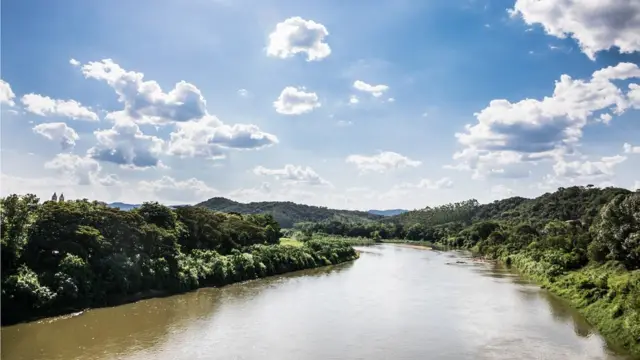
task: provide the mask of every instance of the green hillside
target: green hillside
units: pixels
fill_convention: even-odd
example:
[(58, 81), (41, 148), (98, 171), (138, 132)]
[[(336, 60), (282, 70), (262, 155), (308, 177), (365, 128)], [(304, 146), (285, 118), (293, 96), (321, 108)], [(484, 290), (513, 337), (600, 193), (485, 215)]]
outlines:
[(267, 213), (272, 215), (282, 228), (291, 228), (295, 223), (304, 222), (318, 222), (328, 220), (335, 220), (349, 222), (366, 222), (383, 218), (383, 216), (372, 214), (362, 211), (340, 210), (314, 206), (292, 203), (294, 202), (260, 202), (242, 203), (221, 197), (215, 197), (195, 205), (217, 211), (230, 213), (253, 214)]
[(481, 220), (503, 220), (509, 222), (544, 220), (579, 220), (586, 225), (590, 225), (600, 208), (616, 196), (620, 194), (628, 194), (632, 192), (622, 188), (609, 187), (603, 188), (574, 186), (566, 188), (559, 188), (556, 192), (544, 194), (534, 199), (515, 197), (499, 200), (486, 204), (480, 204), (474, 199), (461, 202), (411, 211), (395, 216), (384, 219), (385, 222), (391, 222), (409, 227), (415, 224), (429, 225), (433, 226), (450, 222), (459, 222), (468, 223)]

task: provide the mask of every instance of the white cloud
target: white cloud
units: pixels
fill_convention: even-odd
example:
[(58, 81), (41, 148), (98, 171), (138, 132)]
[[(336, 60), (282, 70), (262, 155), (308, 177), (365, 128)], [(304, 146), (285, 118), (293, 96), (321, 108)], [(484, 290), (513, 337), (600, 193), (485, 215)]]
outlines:
[(527, 173), (526, 166), (545, 159), (556, 158), (572, 153), (582, 136), (582, 130), (594, 113), (603, 110), (610, 110), (619, 115), (630, 106), (627, 96), (611, 81), (640, 76), (640, 69), (637, 65), (629, 63), (621, 63), (616, 66), (595, 71), (589, 80), (572, 79), (569, 75), (562, 75), (556, 83), (553, 95), (545, 97), (541, 100), (527, 99), (514, 103), (504, 99), (492, 100), (488, 107), (475, 114), (478, 121), (475, 125), (466, 125), (464, 132), (457, 133), (456, 137), (464, 149), (453, 155), (458, 164), (450, 167), (474, 171), (474, 177), (479, 178), (492, 173)]
[(217, 190), (209, 186), (204, 182), (195, 178), (191, 178), (183, 181), (177, 180), (169, 176), (163, 176), (162, 178), (152, 181), (141, 181), (137, 184), (140, 189), (144, 189), (153, 193), (156, 197), (167, 200), (171, 202), (198, 202), (203, 201), (218, 194)]
[(374, 85), (368, 84), (360, 80), (356, 80), (353, 85), (354, 88), (360, 91), (364, 92), (369, 93), (375, 97), (379, 97), (390, 88), (386, 85), (381, 84), (379, 85)]
[(610, 49), (614, 46), (618, 47), (622, 53), (631, 53), (640, 50), (640, 2), (632, 0), (598, 0), (594, 1), (576, 0), (517, 0), (511, 12), (512, 16), (521, 16), (528, 25), (539, 24), (543, 26), (547, 34), (560, 38), (570, 36), (578, 41), (582, 50), (590, 59), (594, 60), (596, 52)]
[(627, 159), (625, 156), (615, 155), (616, 156), (604, 157), (597, 161), (570, 161), (568, 162), (563, 159), (559, 159), (553, 167), (555, 174), (560, 177), (588, 178), (601, 177), (610, 177), (614, 175), (614, 170), (615, 166), (623, 162)]
[(452, 188), (454, 184), (452, 180), (448, 177), (444, 177), (435, 181), (427, 178), (421, 180), (416, 183), (403, 183), (399, 185), (395, 186), (395, 188), (400, 189), (428, 189), (432, 190), (441, 189), (448, 189)]
[(632, 146), (632, 145), (628, 143), (624, 143), (623, 148), (625, 153), (639, 153), (640, 155), (640, 146)]
[(455, 183), (448, 177), (444, 177), (438, 180), (422, 179), (415, 183), (406, 182), (394, 185), (390, 190), (376, 194), (375, 191), (368, 189), (351, 189), (346, 192), (352, 192), (363, 193), (358, 195), (358, 198), (366, 197), (367, 198), (376, 198), (380, 200), (387, 200), (391, 199), (398, 200), (403, 198), (410, 194), (415, 195), (422, 193), (424, 193), (418, 190), (440, 190), (451, 189)]
[(350, 155), (346, 158), (346, 162), (353, 164), (362, 172), (385, 172), (390, 170), (411, 167), (416, 167), (420, 165), (421, 161), (413, 160), (395, 152), (385, 151), (371, 156), (361, 155), (353, 154), (355, 155)]
[(12, 100), (16, 97), (12, 90), (9, 83), (5, 82), (4, 80), (0, 79), (0, 104), (4, 104), (10, 106), (14, 106), (15, 104), (16, 103)]
[[(131, 167), (143, 168), (161, 165), (158, 158), (164, 148), (164, 140), (154, 136), (144, 135), (136, 124), (175, 125), (175, 130), (171, 133), (167, 150), (168, 154), (183, 157), (199, 157), (214, 158), (223, 156), (222, 150), (226, 148), (239, 149), (257, 149), (277, 143), (278, 139), (274, 135), (263, 132), (256, 125), (246, 124), (226, 125), (216, 117), (207, 112), (205, 100), (197, 87), (184, 81), (178, 82), (170, 92), (164, 93), (156, 81), (144, 81), (144, 74), (125, 70), (109, 58), (98, 62), (91, 62), (82, 66), (82, 71), (85, 77), (103, 80), (112, 87), (119, 96), (119, 101), (124, 103), (124, 109), (109, 113), (105, 119), (114, 121), (115, 125), (111, 130), (103, 130), (96, 132), (98, 144), (89, 151), (93, 157)], [(240, 89), (239, 95), (248, 94), (245, 89)]]
[(101, 175), (101, 166), (97, 161), (88, 157), (82, 157), (74, 154), (62, 153), (56, 155), (53, 159), (45, 163), (45, 168), (55, 171), (72, 180), (79, 185), (98, 185), (109, 186), (118, 183), (116, 174), (105, 175)]
[(69, 62), (71, 65), (76, 67), (80, 65), (81, 63), (77, 60), (73, 58), (72, 57), (69, 61)]
[(264, 182), (256, 187), (240, 189), (233, 190), (226, 195), (232, 199), (240, 199), (252, 201), (266, 201), (265, 197), (272, 193), (272, 189), (270, 183)]
[(178, 82), (172, 90), (167, 93), (164, 92), (156, 81), (143, 81), (144, 74), (139, 72), (127, 71), (110, 59), (105, 59), (99, 62), (90, 62), (80, 67), (85, 77), (104, 81), (113, 88), (119, 96), (119, 101), (124, 103), (124, 110), (109, 114), (106, 119), (125, 116), (138, 123), (145, 123), (161, 125), (176, 122), (182, 122), (198, 119), (206, 115), (206, 103), (199, 89), (195, 86), (184, 81)]
[(60, 143), (63, 150), (71, 148), (75, 146), (75, 141), (79, 139), (79, 137), (75, 130), (63, 122), (56, 122), (52, 123), (45, 123), (36, 125), (32, 130), (36, 133), (41, 135), (46, 138), (50, 140), (55, 141)]
[(510, 188), (502, 184), (498, 184), (500, 185), (496, 185), (491, 188), (491, 193), (499, 197), (500, 198), (506, 198), (514, 195), (514, 191)]
[(165, 141), (155, 136), (143, 134), (138, 125), (132, 121), (126, 116), (113, 117), (114, 125), (110, 129), (94, 131), (94, 134), (97, 140), (97, 144), (88, 150), (88, 154), (91, 158), (102, 161), (118, 164), (127, 168), (137, 168), (162, 167), (159, 157), (163, 150)]
[(223, 124), (216, 118), (212, 116), (207, 116), (197, 121), (193, 121), (176, 124), (176, 130), (170, 134), (168, 153), (172, 155), (183, 157), (202, 157), (212, 159), (224, 157), (224, 151), (229, 148), (238, 149), (257, 149), (270, 146), (278, 143), (278, 138), (274, 135), (263, 132), (255, 125), (249, 125), (241, 124), (229, 125)]
[(269, 169), (262, 166), (258, 166), (253, 170), (254, 174), (262, 176), (272, 176), (279, 180), (285, 180), (285, 181), (299, 184), (318, 185), (324, 185), (331, 186), (330, 182), (326, 180), (319, 175), (309, 166), (305, 167), (288, 164), (281, 169)]
[(267, 54), (274, 57), (285, 58), (291, 57), (298, 53), (306, 53), (307, 57), (307, 61), (316, 61), (321, 60), (330, 55), (331, 49), (325, 41), (325, 37), (330, 35), (325, 26), (312, 20), (306, 20), (300, 17), (291, 17), (276, 25), (276, 29), (269, 35), (269, 43), (267, 49)]
[(391, 97), (390, 99), (389, 97), (387, 101), (390, 102), (395, 102), (395, 98)]
[(339, 126), (344, 127), (353, 125), (353, 122), (351, 121), (340, 120), (335, 123)]
[(608, 113), (604, 113), (599, 116), (599, 120), (605, 124), (607, 124), (607, 125), (611, 122), (612, 118), (612, 115)]
[(239, 89), (237, 92), (238, 95), (242, 97), (245, 97), (249, 96), (249, 91), (245, 89)]
[(358, 104), (359, 102), (359, 100), (357, 96), (353, 95), (351, 95), (349, 99), (349, 103), (352, 104)]
[(297, 88), (288, 86), (283, 90), (278, 98), (273, 104), (274, 107), (278, 113), (288, 115), (298, 115), (310, 112), (315, 108), (321, 106), (321, 104), (316, 93), (310, 92), (305, 92), (303, 88)]
[(628, 85), (629, 89), (629, 91), (627, 95), (629, 99), (631, 107), (635, 108), (636, 109), (640, 109), (640, 85), (632, 83)]
[(99, 118), (97, 114), (75, 100), (63, 100), (55, 99), (37, 94), (30, 93), (25, 95), (21, 99), (21, 101), (24, 106), (26, 111), (42, 116), (64, 116), (76, 120), (99, 121)]

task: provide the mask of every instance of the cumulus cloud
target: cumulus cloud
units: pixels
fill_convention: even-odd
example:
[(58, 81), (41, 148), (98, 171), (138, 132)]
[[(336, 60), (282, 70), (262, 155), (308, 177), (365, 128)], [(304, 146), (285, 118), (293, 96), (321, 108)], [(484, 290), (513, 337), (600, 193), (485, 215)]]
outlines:
[(94, 132), (97, 141), (96, 145), (88, 150), (88, 155), (92, 158), (101, 161), (114, 163), (129, 168), (144, 168), (162, 166), (159, 157), (163, 150), (164, 145), (164, 141), (157, 137), (143, 134), (138, 125), (125, 116), (113, 118), (114, 122), (112, 128), (104, 130), (98, 130)]
[[(113, 88), (124, 105), (124, 109), (110, 113), (104, 118), (114, 122), (113, 129), (97, 131), (98, 144), (90, 150), (90, 155), (95, 158), (120, 164), (125, 166), (142, 168), (160, 165), (158, 157), (165, 149), (168, 154), (183, 157), (198, 157), (214, 158), (223, 156), (223, 149), (257, 149), (277, 143), (278, 139), (274, 135), (263, 132), (256, 125), (246, 124), (225, 124), (216, 117), (208, 113), (205, 100), (197, 87), (184, 81), (180, 81), (166, 94), (156, 81), (144, 80), (144, 73), (125, 70), (111, 59), (96, 62), (92, 62), (82, 65), (81, 69), (85, 77), (104, 81)], [(143, 134), (137, 124), (167, 125), (172, 124), (175, 128), (166, 147), (163, 140), (157, 137)], [(240, 96), (249, 94), (244, 88), (239, 91)]]
[(419, 166), (422, 162), (411, 159), (395, 152), (385, 151), (378, 154), (370, 156), (354, 154), (355, 155), (350, 155), (346, 158), (346, 162), (353, 164), (362, 172), (385, 172), (391, 170)]
[(591, 59), (595, 59), (595, 54), (600, 51), (607, 50), (614, 46), (619, 48), (621, 53), (631, 53), (640, 50), (640, 2), (629, 0), (599, 0), (595, 1), (573, 0), (517, 0), (514, 6), (510, 11), (512, 16), (520, 16), (528, 25), (539, 24), (543, 27), (547, 34), (560, 38), (565, 38), (569, 36), (577, 40), (583, 52)]
[(278, 98), (273, 104), (274, 107), (278, 113), (288, 115), (299, 115), (304, 113), (311, 112), (314, 108), (322, 106), (315, 92), (305, 92), (303, 88), (297, 88), (288, 86), (283, 90)]
[(4, 80), (0, 79), (0, 104), (4, 104), (10, 106), (14, 106), (15, 104), (16, 103), (12, 100), (16, 97), (12, 90), (9, 83), (5, 82)]
[(21, 99), (21, 101), (24, 106), (26, 111), (42, 116), (61, 116), (70, 118), (76, 120), (99, 121), (99, 116), (88, 108), (83, 106), (78, 102), (74, 100), (63, 100), (55, 99), (37, 94), (30, 93), (25, 95)]
[(279, 180), (283, 180), (297, 184), (320, 185), (331, 186), (330, 182), (326, 180), (319, 175), (309, 166), (305, 167), (292, 165), (293, 164), (287, 164), (281, 169), (269, 169), (262, 166), (258, 166), (253, 170), (254, 174), (261, 176), (272, 176)]
[(249, 91), (245, 89), (239, 89), (237, 92), (238, 95), (242, 97), (245, 97), (249, 96)]
[(506, 173), (527, 174), (527, 163), (531, 164), (546, 159), (554, 159), (572, 153), (582, 136), (582, 131), (594, 113), (605, 110), (620, 114), (631, 106), (627, 97), (612, 81), (640, 77), (640, 69), (637, 65), (629, 63), (621, 63), (616, 66), (608, 67), (594, 72), (589, 80), (573, 79), (567, 75), (562, 75), (556, 83), (553, 94), (542, 99), (527, 99), (513, 103), (504, 99), (492, 100), (489, 106), (474, 115), (478, 121), (475, 125), (467, 124), (464, 131), (455, 135), (458, 141), (465, 148), (453, 155), (458, 164), (449, 167), (474, 171), (474, 177), (481, 177), (494, 173)]
[(206, 115), (206, 103), (200, 91), (196, 86), (184, 81), (179, 81), (169, 93), (164, 92), (156, 81), (144, 81), (144, 74), (139, 72), (127, 71), (110, 59), (105, 59), (98, 62), (92, 62), (82, 65), (81, 70), (85, 77), (104, 81), (115, 90), (119, 97), (119, 101), (124, 103), (124, 110), (109, 114), (107, 118), (128, 116), (137, 123), (144, 123), (161, 125), (176, 122), (183, 122), (198, 119)]
[(223, 124), (216, 118), (212, 116), (207, 116), (197, 121), (192, 121), (184, 123), (180, 123), (176, 125), (176, 130), (170, 134), (170, 139), (168, 149), (169, 154), (181, 157), (201, 157), (213, 159), (224, 157), (224, 153), (225, 149), (257, 149), (270, 146), (278, 143), (278, 138), (274, 135), (261, 131), (257, 126), (241, 124), (229, 125)]
[(355, 104), (359, 103), (359, 100), (357, 96), (353, 95), (351, 95), (349, 99), (349, 103), (352, 104), (356, 105)]
[(312, 20), (306, 20), (300, 17), (291, 17), (276, 25), (276, 29), (269, 35), (269, 43), (267, 49), (268, 56), (283, 58), (288, 58), (300, 53), (306, 53), (307, 61), (318, 61), (323, 59), (330, 55), (331, 49), (325, 41), (325, 37), (330, 35), (325, 26)]
[(71, 148), (75, 146), (75, 141), (79, 139), (79, 137), (75, 130), (63, 122), (55, 122), (53, 123), (45, 123), (36, 125), (33, 129), (34, 133), (38, 134), (50, 140), (54, 141), (59, 142), (63, 150)]
[(597, 161), (581, 161), (577, 160), (568, 162), (563, 159), (559, 159), (553, 167), (555, 174), (560, 177), (584, 178), (605, 177), (610, 177), (614, 175), (614, 167), (628, 159), (624, 156), (616, 155), (615, 156), (603, 157)]
[(162, 178), (152, 181), (143, 180), (138, 183), (139, 188), (153, 193), (156, 197), (173, 202), (180, 201), (189, 202), (198, 201), (203, 201), (219, 193), (217, 190), (209, 186), (204, 182), (195, 178), (191, 178), (183, 181), (177, 180), (169, 176), (163, 176)]
[(625, 153), (639, 153), (640, 155), (640, 146), (632, 146), (632, 145), (628, 143), (624, 143), (623, 148)]
[(109, 186), (118, 183), (116, 174), (105, 175), (101, 175), (101, 166), (97, 161), (88, 157), (82, 157), (74, 154), (62, 153), (56, 155), (53, 159), (45, 163), (45, 168), (55, 171), (72, 180), (79, 185), (98, 185)]
[(81, 63), (79, 61), (73, 58), (72, 57), (69, 61), (70, 65), (78, 67)]
[(386, 85), (381, 84), (379, 85), (372, 85), (364, 82), (360, 80), (356, 80), (353, 85), (354, 88), (360, 91), (368, 93), (374, 96), (375, 97), (379, 97), (390, 88)]
[(607, 113), (604, 113), (599, 116), (599, 121), (603, 122), (604, 124), (608, 124), (610, 123), (612, 119), (612, 115)]

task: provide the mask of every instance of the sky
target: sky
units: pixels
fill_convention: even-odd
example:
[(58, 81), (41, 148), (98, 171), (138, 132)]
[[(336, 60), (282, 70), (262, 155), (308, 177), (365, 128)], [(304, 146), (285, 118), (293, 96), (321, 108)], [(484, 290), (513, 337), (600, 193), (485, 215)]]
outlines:
[(351, 1), (249, 0), (192, 0), (86, 1), (6, 0), (1, 2), (0, 141), (0, 195), (33, 193), (47, 200), (55, 191), (66, 198), (137, 203), (154, 200), (167, 204), (193, 204), (218, 195), (238, 201), (289, 201), (345, 209), (421, 208), (474, 198), (483, 203), (511, 196), (533, 197), (571, 185), (615, 186), (640, 189), (640, 0), (355, 0)]

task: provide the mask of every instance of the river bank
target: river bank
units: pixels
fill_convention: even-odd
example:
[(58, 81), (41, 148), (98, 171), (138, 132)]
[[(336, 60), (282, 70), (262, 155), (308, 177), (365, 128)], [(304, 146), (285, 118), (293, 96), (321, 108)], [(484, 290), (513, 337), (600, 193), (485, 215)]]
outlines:
[(123, 293), (108, 294), (99, 302), (92, 299), (86, 299), (74, 306), (57, 307), (55, 302), (48, 307), (29, 312), (22, 310), (15, 302), (7, 304), (18, 310), (11, 313), (3, 309), (2, 326), (46, 318), (65, 315), (90, 309), (116, 306), (151, 298), (168, 296), (187, 292), (204, 287), (217, 287), (297, 271), (339, 264), (357, 259), (359, 255), (348, 243), (334, 240), (330, 241), (314, 241), (307, 242), (301, 246), (279, 245), (253, 245), (244, 252), (237, 252), (231, 255), (221, 255), (213, 251), (196, 250), (188, 254), (183, 254), (178, 260), (178, 271), (175, 275), (175, 280), (164, 282), (175, 285), (162, 288), (153, 288), (129, 294)]
[(640, 270), (629, 271), (619, 264), (611, 262), (602, 265), (594, 264), (578, 269), (554, 273), (553, 267), (543, 261), (537, 261), (531, 255), (524, 253), (509, 253), (505, 251), (498, 255), (482, 255), (517, 271), (521, 275), (534, 281), (543, 288), (565, 300), (592, 324), (603, 337), (613, 345), (624, 349), (635, 356), (640, 356), (640, 298)]
[(392, 239), (388, 240), (382, 240), (381, 243), (386, 244), (390, 244), (407, 247), (411, 247), (421, 249), (425, 249), (441, 251), (445, 250), (445, 247), (439, 244), (428, 241), (417, 241), (398, 239)]

